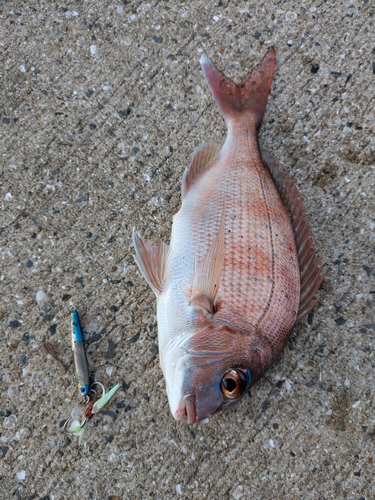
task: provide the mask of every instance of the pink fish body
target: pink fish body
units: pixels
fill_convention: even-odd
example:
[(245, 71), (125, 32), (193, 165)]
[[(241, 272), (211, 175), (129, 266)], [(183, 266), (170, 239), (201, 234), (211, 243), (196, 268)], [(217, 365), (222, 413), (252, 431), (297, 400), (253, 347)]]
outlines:
[(160, 360), (165, 380), (171, 412), (178, 421), (185, 414), (189, 423), (195, 423), (231, 404), (236, 403), (278, 358), (289, 337), (296, 322), (305, 317), (317, 301), (316, 293), (324, 276), (320, 260), (316, 259), (308, 225), (304, 218), (298, 193), (290, 176), (272, 156), (259, 148), (258, 134), (272, 82), (276, 58), (274, 49), (270, 49), (261, 62), (237, 86), (216, 69), (205, 56), (201, 60), (206, 81), (224, 117), (228, 130), (227, 138), (222, 146), (212, 143), (205, 144), (195, 151), (190, 167), (185, 170), (182, 181), (182, 206), (173, 219), (171, 241), (169, 247), (160, 241), (156, 248), (134, 232), (133, 237), (137, 264), (156, 296)]

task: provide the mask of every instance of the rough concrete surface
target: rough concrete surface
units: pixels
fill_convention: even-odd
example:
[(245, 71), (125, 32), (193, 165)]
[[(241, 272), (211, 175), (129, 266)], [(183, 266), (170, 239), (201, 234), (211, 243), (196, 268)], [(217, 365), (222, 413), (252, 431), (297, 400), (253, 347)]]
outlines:
[[(1, 140), (1, 277), (0, 320), (2, 332), (0, 355), (0, 499), (232, 499), (374, 499), (375, 423), (374, 357), (375, 231), (374, 202), (375, 160), (374, 116), (375, 102), (375, 8), (372, 0), (328, 1), (125, 1), (1, 2), (1, 44), (3, 50)], [(210, 139), (221, 139), (227, 130), (205, 84), (198, 60), (203, 52), (237, 82), (274, 45), (277, 51), (277, 69), (260, 138), (262, 144), (278, 156), (297, 182), (327, 274), (315, 312), (296, 329), (281, 359), (237, 406), (194, 426), (175, 422), (170, 413), (158, 359), (155, 298), (134, 264), (130, 233), (134, 225), (150, 241), (169, 240), (172, 217), (180, 205), (180, 179), (195, 147)], [(104, 411), (89, 423), (84, 445), (79, 448), (75, 437), (63, 432), (63, 422), (79, 404), (70, 342), (70, 310), (79, 310), (94, 378), (109, 387), (120, 381), (121, 387)], [(46, 340), (52, 343), (68, 368), (67, 374), (41, 345)]]

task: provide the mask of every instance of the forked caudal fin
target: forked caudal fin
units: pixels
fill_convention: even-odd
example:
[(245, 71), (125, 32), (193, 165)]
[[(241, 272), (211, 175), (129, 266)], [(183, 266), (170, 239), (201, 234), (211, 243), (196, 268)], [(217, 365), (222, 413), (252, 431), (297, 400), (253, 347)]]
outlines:
[(206, 56), (202, 56), (200, 61), (204, 75), (211, 92), (221, 111), (227, 124), (232, 119), (238, 119), (243, 115), (252, 123), (257, 131), (262, 121), (271, 87), (276, 63), (276, 53), (274, 48), (271, 48), (260, 62), (246, 76), (241, 83), (237, 85), (216, 68)]

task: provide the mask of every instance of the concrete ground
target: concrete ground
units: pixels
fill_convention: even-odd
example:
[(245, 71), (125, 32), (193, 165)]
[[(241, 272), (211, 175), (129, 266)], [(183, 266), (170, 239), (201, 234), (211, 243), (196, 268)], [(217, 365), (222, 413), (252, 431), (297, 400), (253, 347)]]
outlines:
[[(0, 319), (2, 334), (0, 354), (0, 499), (7, 499), (247, 499), (374, 499), (375, 423), (374, 357), (375, 231), (374, 201), (375, 163), (374, 113), (375, 105), (375, 8), (372, 0), (332, 1), (137, 1), (51, 1), (3, 2), (0, 7), (3, 56), (1, 138), (1, 280)], [(172, 218), (180, 204), (180, 179), (195, 147), (208, 140), (222, 138), (227, 131), (206, 86), (198, 62), (203, 52), (237, 82), (274, 44), (278, 55), (275, 79), (261, 134), (261, 143), (279, 157), (297, 182), (327, 274), (315, 312), (296, 329), (281, 359), (238, 406), (211, 417), (209, 421), (192, 426), (175, 422), (170, 414), (158, 358), (155, 298), (133, 263), (131, 233), (133, 226), (155, 243), (160, 236), (168, 243)], [(121, 387), (104, 411), (90, 422), (83, 447), (78, 447), (76, 438), (62, 431), (63, 422), (79, 404), (70, 341), (70, 310), (79, 310), (94, 378), (109, 387), (120, 381)], [(42, 346), (48, 340), (68, 367), (66, 374)]]

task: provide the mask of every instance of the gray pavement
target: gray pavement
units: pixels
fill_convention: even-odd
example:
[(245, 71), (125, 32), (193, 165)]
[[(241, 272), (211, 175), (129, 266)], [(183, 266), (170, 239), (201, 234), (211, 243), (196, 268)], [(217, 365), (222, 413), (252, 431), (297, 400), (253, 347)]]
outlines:
[[(0, 228), (1, 256), (0, 320), (2, 335), (0, 356), (0, 499), (230, 499), (374, 499), (375, 421), (374, 359), (375, 227), (374, 202), (375, 162), (374, 114), (375, 104), (375, 9), (373, 1), (233, 1), (145, 1), (1, 2), (1, 41), (5, 68), (2, 79)], [(296, 329), (281, 359), (239, 405), (192, 427), (171, 417), (158, 360), (154, 297), (133, 262), (131, 240), (132, 226), (155, 243), (160, 236), (168, 243), (172, 218), (180, 204), (180, 179), (196, 145), (225, 136), (225, 125), (206, 87), (198, 61), (203, 52), (237, 82), (273, 44), (278, 54), (276, 75), (261, 134), (261, 143), (283, 161), (298, 185), (327, 274), (315, 312)], [(70, 310), (79, 310), (93, 373), (108, 388), (120, 381), (121, 387), (102, 415), (92, 420), (81, 449), (74, 437), (62, 432), (62, 424), (78, 402), (70, 339)], [(68, 367), (67, 374), (41, 346), (46, 339), (53, 344)]]

